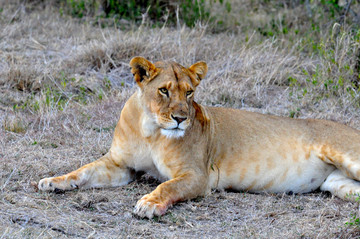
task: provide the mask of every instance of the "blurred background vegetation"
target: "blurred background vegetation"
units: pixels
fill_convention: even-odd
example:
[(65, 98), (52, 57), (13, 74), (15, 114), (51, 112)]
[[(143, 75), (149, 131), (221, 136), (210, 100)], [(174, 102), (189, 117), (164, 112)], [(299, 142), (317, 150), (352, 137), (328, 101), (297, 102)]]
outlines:
[[(76, 18), (82, 19), (91, 17), (101, 22), (101, 19), (111, 19), (118, 23), (122, 20), (129, 21), (133, 23), (139, 23), (143, 22), (145, 18), (151, 22), (152, 26), (157, 26), (165, 24), (174, 25), (179, 22), (185, 24), (189, 27), (193, 27), (197, 22), (210, 23), (212, 31), (237, 30), (245, 25), (249, 27), (248, 21), (250, 16), (257, 13), (264, 16), (271, 15), (272, 19), (257, 18), (250, 26), (260, 24), (255, 29), (265, 36), (272, 36), (282, 34), (286, 35), (292, 31), (298, 34), (302, 30), (310, 25), (310, 30), (319, 30), (323, 28), (323, 24), (327, 25), (335, 22), (356, 24), (357, 27), (360, 22), (359, 9), (359, 1), (349, 0), (285, 0), (281, 1), (261, 0), (238, 1), (234, 0), (58, 0), (50, 2), (43, 0), (27, 0), (24, 2), (32, 2), (35, 6), (40, 4), (47, 5), (52, 4), (59, 8), (60, 13), (69, 15)], [(290, 10), (301, 9), (300, 11), (292, 12)], [(294, 13), (289, 16), (288, 13)]]
[[(197, 57), (213, 65), (216, 71), (221, 72), (225, 66), (232, 65), (233, 69), (231, 74), (219, 75), (224, 79), (235, 83), (245, 72), (254, 83), (251, 89), (257, 89), (259, 84), (263, 86), (280, 86), (282, 91), (290, 91), (288, 98), (293, 106), (289, 114), (292, 117), (299, 117), (301, 109), (324, 102), (330, 98), (336, 107), (360, 107), (360, 54), (359, 50), (360, 36), (360, 0), (286, 0), (281, 1), (259, 0), (238, 1), (234, 0), (77, 0), (58, 0), (54, 1), (36, 0), (21, 0), (17, 2), (30, 12), (35, 11), (40, 12), (44, 9), (55, 11), (60, 18), (99, 29), (118, 29), (133, 36), (140, 33), (139, 29), (154, 30), (153, 42), (167, 37), (154, 37), (158, 34), (163, 34), (159, 29), (174, 29), (181, 33), (183, 29), (198, 31), (203, 42), (202, 48), (219, 46), (215, 36), (222, 35), (234, 39), (233, 44), (238, 55), (224, 63), (227, 52), (212, 53), (207, 52)], [(47, 106), (53, 101), (61, 105), (60, 110), (70, 100), (83, 104), (94, 98), (102, 99), (107, 93), (115, 89), (116, 82), (110, 74), (117, 66), (121, 66), (137, 53), (155, 60), (174, 57), (185, 65), (189, 63), (175, 56), (177, 52), (163, 55), (161, 52), (149, 50), (152, 43), (145, 44), (143, 39), (128, 37), (129, 41), (120, 42), (103, 45), (90, 43), (92, 48), (76, 59), (70, 68), (66, 66), (51, 75), (50, 80), (41, 80), (42, 84), (36, 84), (36, 72), (30, 72), (29, 67), (10, 69), (3, 81), (11, 88), (23, 91), (30, 90), (33, 94), (24, 100), (9, 100), (16, 110), (18, 107), (26, 109), (32, 104), (35, 111), (39, 108), (34, 97), (40, 90)], [(294, 56), (299, 62), (291, 66), (292, 70), (284, 71), (272, 65), (273, 73), (267, 73), (263, 62), (247, 70), (240, 64), (229, 63), (236, 61), (244, 52), (242, 46), (248, 50), (269, 48), (264, 59), (280, 49), (285, 50), (276, 56), (277, 60), (288, 54)], [(234, 101), (234, 92), (220, 93), (218, 98), (203, 103), (225, 105), (233, 107), (240, 107), (233, 102), (244, 102), (243, 98)], [(89, 90), (89, 79), (93, 79), (97, 86)], [(290, 63), (280, 60), (281, 67), (287, 67)], [(258, 80), (258, 69), (265, 75)], [(127, 81), (121, 80), (120, 87), (127, 85)], [(188, 47), (188, 56), (192, 55), (193, 49)], [(89, 63), (87, 72), (81, 69)], [(169, 44), (175, 44), (178, 40), (174, 38)], [(262, 104), (251, 102), (257, 107)], [(210, 79), (217, 76), (209, 74)], [(78, 80), (77, 72), (82, 76)], [(12, 24), (13, 19), (6, 24)], [(271, 42), (270, 46), (265, 42)]]
[[(205, 24), (209, 33), (229, 32), (239, 34), (245, 34), (247, 39), (255, 34), (259, 43), (267, 39), (278, 39), (278, 46), (291, 49), (295, 43), (302, 53), (309, 55), (316, 54), (323, 62), (322, 69), (317, 68), (312, 73), (303, 68), (303, 74), (307, 76), (305, 82), (300, 82), (297, 78), (289, 76), (285, 84), (296, 89), (290, 94), (295, 94), (295, 98), (302, 98), (311, 91), (313, 100), (321, 99), (331, 96), (339, 96), (347, 92), (353, 97), (357, 99), (359, 94), (360, 64), (360, 56), (359, 47), (360, 31), (359, 27), (360, 21), (359, 1), (347, 0), (285, 0), (281, 1), (261, 0), (242, 1), (230, 0), (134, 0), (123, 1), (115, 0), (64, 0), (59, 2), (60, 11), (77, 18), (91, 17), (103, 27), (110, 23), (104, 19), (113, 19), (109, 21), (125, 28), (124, 21), (136, 25), (147, 23), (147, 26), (154, 27), (184, 25), (188, 27), (193, 27), (197, 24)], [(338, 54), (339, 51), (343, 51), (352, 59), (346, 62), (341, 60)], [(350, 38), (346, 47), (342, 41), (346, 38)], [(354, 104), (359, 106), (359, 102), (355, 99)], [(296, 113), (289, 114), (294, 117)]]

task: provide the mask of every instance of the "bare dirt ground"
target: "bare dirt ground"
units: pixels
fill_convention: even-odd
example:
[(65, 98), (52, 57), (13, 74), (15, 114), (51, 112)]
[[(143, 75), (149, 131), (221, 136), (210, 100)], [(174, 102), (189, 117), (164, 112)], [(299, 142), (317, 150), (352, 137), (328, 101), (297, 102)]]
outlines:
[[(240, 108), (270, 114), (288, 116), (322, 118), (335, 120), (360, 129), (359, 95), (352, 96), (342, 93), (320, 99), (318, 90), (307, 84), (308, 73), (320, 72), (326, 78), (329, 66), (324, 58), (303, 54), (299, 42), (284, 46), (276, 40), (259, 40), (256, 34), (252, 35), (225, 33), (213, 34), (207, 33), (206, 26), (199, 25), (193, 29), (183, 28), (150, 28), (145, 25), (125, 31), (112, 27), (103, 29), (90, 22), (79, 21), (60, 15), (58, 10), (50, 7), (41, 8), (8, 2), (2, 2), (0, 19), (0, 238), (272, 238), (352, 238), (360, 236), (359, 226), (346, 225), (359, 215), (359, 204), (344, 201), (325, 193), (317, 192), (304, 195), (269, 194), (250, 194), (245, 192), (215, 191), (209, 196), (175, 204), (166, 215), (151, 220), (138, 218), (132, 214), (133, 207), (141, 196), (153, 190), (160, 183), (146, 175), (139, 176), (137, 180), (124, 187), (107, 189), (79, 190), (59, 194), (38, 192), (35, 185), (41, 178), (67, 173), (104, 155), (110, 147), (113, 132), (125, 100), (135, 91), (128, 63), (133, 56), (141, 55), (152, 60), (173, 59), (187, 66), (199, 60), (205, 60), (209, 66), (209, 74), (197, 90), (197, 101), (203, 104)], [(353, 70), (355, 62), (351, 55), (359, 46), (347, 41), (346, 35), (336, 40), (338, 57)], [(310, 92), (301, 99), (297, 94), (305, 88)], [(287, 83), (290, 76), (301, 83), (293, 85)]]

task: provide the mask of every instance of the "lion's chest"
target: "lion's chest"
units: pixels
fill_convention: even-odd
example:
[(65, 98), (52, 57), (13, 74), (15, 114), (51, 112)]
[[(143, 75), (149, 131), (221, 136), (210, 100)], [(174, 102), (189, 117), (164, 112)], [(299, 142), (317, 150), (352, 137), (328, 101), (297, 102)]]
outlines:
[(145, 146), (147, 147), (138, 147), (138, 149), (133, 153), (132, 162), (132, 167), (137, 171), (142, 171), (147, 173), (161, 181), (165, 181), (170, 179), (171, 177), (170, 169), (163, 163), (163, 158), (162, 154), (161, 154), (155, 150), (154, 150), (149, 146)]

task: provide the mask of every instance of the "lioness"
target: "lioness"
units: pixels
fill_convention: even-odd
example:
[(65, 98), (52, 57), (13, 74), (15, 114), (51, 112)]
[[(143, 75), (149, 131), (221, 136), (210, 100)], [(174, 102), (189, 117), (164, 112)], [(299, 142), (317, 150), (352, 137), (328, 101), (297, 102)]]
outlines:
[(308, 119), (295, 119), (272, 116), (232, 109), (208, 107), (197, 104), (194, 100), (195, 89), (208, 72), (206, 62), (198, 62), (188, 68), (182, 66), (174, 62), (158, 62), (154, 64), (141, 57), (135, 57), (130, 62), (131, 70), (138, 87), (137, 92), (133, 94), (123, 107), (119, 121), (116, 127), (110, 151), (101, 158), (74, 171), (62, 176), (42, 179), (37, 186), (44, 191), (68, 190), (79, 188), (112, 187), (125, 185), (132, 181), (135, 171), (144, 171), (163, 181), (153, 192), (142, 197), (135, 206), (134, 213), (142, 217), (151, 217), (164, 214), (168, 207), (180, 200), (184, 200), (207, 194), (212, 188), (223, 189), (229, 188), (254, 192), (270, 192), (305, 193), (319, 188), (324, 191), (328, 191), (343, 199), (355, 199), (347, 196), (360, 193), (360, 145), (360, 132), (349, 127), (331, 121)]

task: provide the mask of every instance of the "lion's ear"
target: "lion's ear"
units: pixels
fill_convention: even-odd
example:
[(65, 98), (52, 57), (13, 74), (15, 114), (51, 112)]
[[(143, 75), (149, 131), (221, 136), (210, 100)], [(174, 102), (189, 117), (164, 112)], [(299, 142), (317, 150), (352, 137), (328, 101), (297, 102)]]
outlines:
[(189, 68), (190, 71), (196, 74), (198, 79), (197, 80), (194, 84), (196, 86), (200, 83), (200, 79), (201, 80), (206, 76), (208, 69), (207, 64), (205, 62), (201, 61), (202, 62), (197, 62), (191, 66)]
[(157, 72), (157, 70), (154, 64), (142, 57), (137, 56), (137, 57), (132, 58), (129, 64), (130, 64), (131, 68), (131, 72), (133, 73), (136, 83), (140, 86), (142, 86), (144, 82), (148, 82), (147, 81), (152, 79)]

